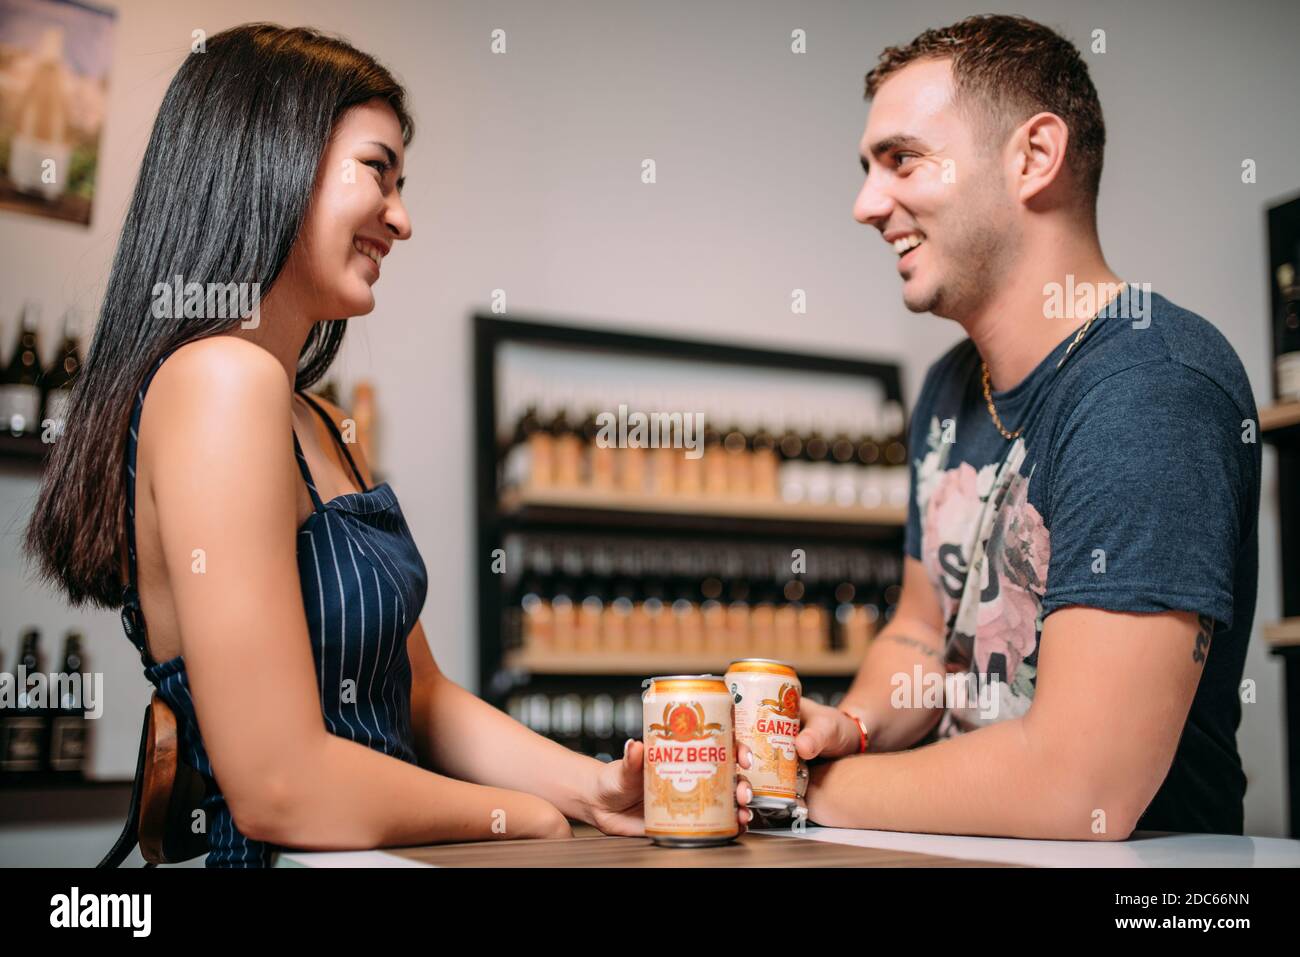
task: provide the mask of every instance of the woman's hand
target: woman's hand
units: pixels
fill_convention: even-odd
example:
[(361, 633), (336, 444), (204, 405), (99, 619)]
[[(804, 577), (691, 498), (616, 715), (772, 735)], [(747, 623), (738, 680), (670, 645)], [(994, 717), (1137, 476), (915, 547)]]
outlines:
[[(593, 792), (587, 801), (590, 811), (588, 820), (605, 834), (621, 836), (644, 836), (644, 785), (643, 774), (645, 749), (641, 741), (628, 739), (622, 759), (602, 765), (596, 774)], [(752, 796), (752, 790), (740, 772), (752, 766), (752, 757), (746, 745), (738, 744), (737, 754), (738, 766), (736, 794), (737, 814), (740, 831), (744, 831), (753, 814), (746, 806)]]

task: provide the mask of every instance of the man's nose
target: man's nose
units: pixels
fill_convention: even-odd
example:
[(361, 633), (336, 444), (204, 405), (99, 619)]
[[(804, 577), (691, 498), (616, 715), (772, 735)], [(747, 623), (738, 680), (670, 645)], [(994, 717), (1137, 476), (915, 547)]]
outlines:
[(864, 181), (853, 207), (853, 214), (856, 221), (865, 225), (883, 226), (893, 209), (894, 203), (891, 197), (880, 189), (869, 175)]

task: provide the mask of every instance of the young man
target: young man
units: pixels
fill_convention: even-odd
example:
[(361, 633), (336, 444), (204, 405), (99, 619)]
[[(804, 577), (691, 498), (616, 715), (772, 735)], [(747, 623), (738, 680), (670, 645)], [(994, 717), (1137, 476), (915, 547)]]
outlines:
[(838, 759), (813, 764), (807, 798), (810, 820), (823, 825), (1032, 838), (1118, 840), (1138, 830), (1242, 833), (1245, 781), (1235, 743), (1243, 665), (1256, 597), (1260, 456), (1252, 391), (1236, 354), (1212, 324), (1137, 285), (1123, 287), (1102, 256), (1094, 214), (1106, 137), (1097, 93), (1077, 49), (1053, 31), (1022, 17), (975, 17), (886, 50), (865, 81), (872, 107), (860, 150), (866, 178), (853, 210), (858, 221), (878, 229), (897, 254), (905, 305), (958, 322), (969, 336), (933, 365), (924, 382), (911, 425), (912, 483), (902, 595), (895, 615), (873, 643), (839, 712), (804, 700), (799, 756)]

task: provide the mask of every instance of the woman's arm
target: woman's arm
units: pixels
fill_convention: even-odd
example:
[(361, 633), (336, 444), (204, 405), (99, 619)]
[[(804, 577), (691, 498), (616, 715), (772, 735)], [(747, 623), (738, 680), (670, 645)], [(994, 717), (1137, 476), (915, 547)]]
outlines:
[(208, 754), (239, 829), (251, 838), (302, 848), (350, 848), (570, 834), (566, 821), (554, 807), (537, 796), (449, 779), (329, 733), (324, 725), (297, 569), (297, 472), (291, 450), (291, 393), (282, 367), (266, 350), (232, 336), (216, 336), (182, 348), (159, 370), (148, 397), (141, 429), (141, 455), (147, 469), (195, 707)]
[(412, 667), (412, 723), (421, 760), (442, 773), (479, 784), (520, 789), (544, 798), (571, 819), (594, 823), (590, 800), (596, 790), (598, 776), (603, 766), (600, 761), (577, 753), (529, 729), (444, 676), (434, 661), (421, 625), (418, 621), (407, 641)]

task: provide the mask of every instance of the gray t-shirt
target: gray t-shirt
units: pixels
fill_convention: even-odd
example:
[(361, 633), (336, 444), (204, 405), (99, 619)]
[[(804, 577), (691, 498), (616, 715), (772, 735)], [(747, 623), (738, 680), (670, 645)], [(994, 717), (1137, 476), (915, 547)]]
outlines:
[(1235, 741), (1241, 713), (1239, 690), (1255, 606), (1258, 569), (1257, 523), (1261, 474), (1256, 407), (1246, 374), (1232, 347), (1210, 323), (1161, 297), (1131, 287), (1097, 318), (1072, 352), (1070, 334), (1016, 387), (991, 396), (1006, 430), (1024, 429), (1014, 442), (998, 433), (983, 399), (980, 356), (967, 338), (930, 367), (910, 427), (912, 489), (904, 550), (924, 564), (947, 621), (947, 669), (985, 687), (986, 697), (971, 696), (963, 707), (948, 707), (934, 736), (945, 737), (1028, 712), (1034, 695), (1039, 640), (1044, 617), (1062, 607), (1079, 605), (1126, 612), (1188, 611), (1211, 617), (1217, 624), (1170, 772), (1138, 823), (1138, 829), (1242, 834), (1245, 779)]

